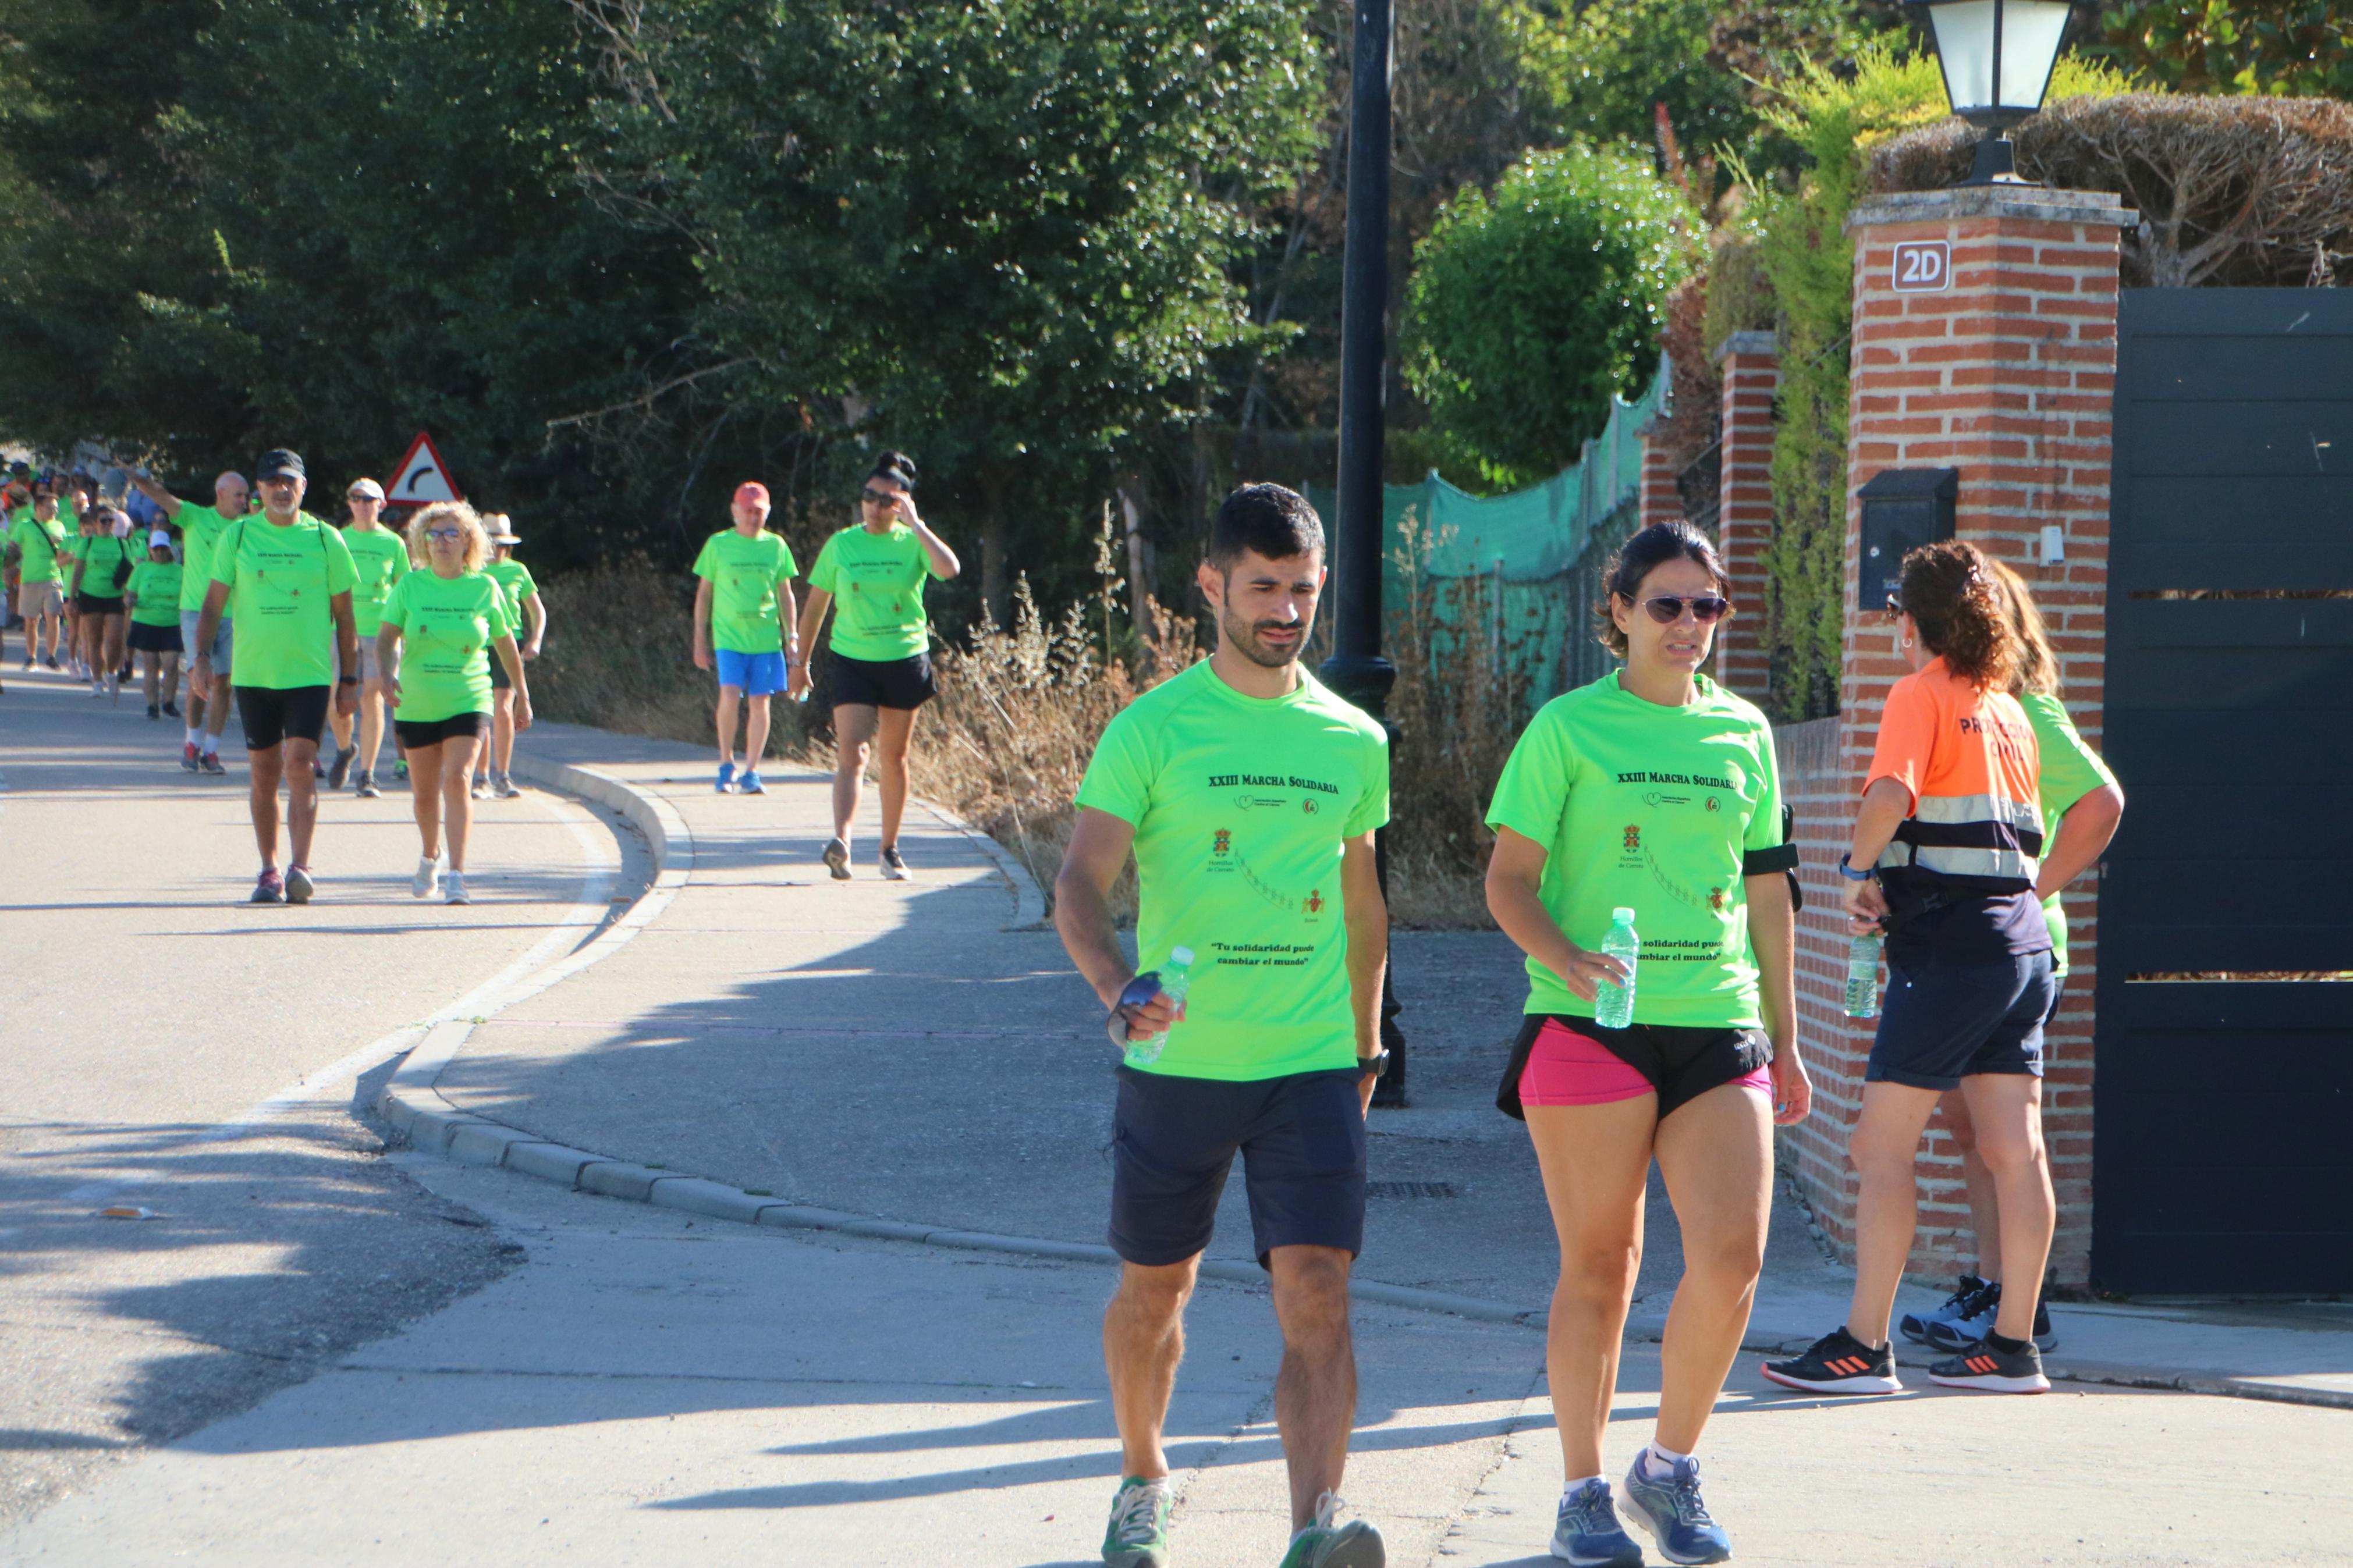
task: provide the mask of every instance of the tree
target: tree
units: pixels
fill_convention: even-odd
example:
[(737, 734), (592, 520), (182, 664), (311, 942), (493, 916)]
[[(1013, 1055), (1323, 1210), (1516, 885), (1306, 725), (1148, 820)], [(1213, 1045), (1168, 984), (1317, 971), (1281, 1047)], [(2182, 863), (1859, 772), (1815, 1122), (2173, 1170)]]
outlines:
[(2154, 87), (2189, 93), (2254, 93), (2353, 98), (2353, 13), (2337, 0), (2144, 0), (2102, 9), (2089, 48)]
[(1498, 182), (1492, 196), (1467, 187), (1444, 210), (1416, 254), (1403, 352), (1406, 374), (1444, 438), (1496, 489), (1534, 482), (1577, 460), (1582, 442), (1601, 430), (1612, 395), (1636, 393), (1653, 369), (1667, 296), (1694, 268), (1694, 214), (1638, 155), (1578, 145), (1526, 157)]

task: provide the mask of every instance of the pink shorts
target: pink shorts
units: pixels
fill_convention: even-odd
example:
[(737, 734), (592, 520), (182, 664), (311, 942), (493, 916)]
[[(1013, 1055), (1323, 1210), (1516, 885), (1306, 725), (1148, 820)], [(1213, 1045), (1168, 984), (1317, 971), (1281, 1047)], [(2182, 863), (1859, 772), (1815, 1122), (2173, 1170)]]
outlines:
[[(1546, 1018), (1538, 1029), (1518, 1084), (1520, 1101), (1526, 1106), (1574, 1106), (1615, 1102), (1658, 1090), (1661, 1087), (1598, 1040), (1570, 1028), (1556, 1018)], [(1722, 1079), (1770, 1096), (1770, 1082), (1767, 1069), (1761, 1067), (1742, 1076)]]

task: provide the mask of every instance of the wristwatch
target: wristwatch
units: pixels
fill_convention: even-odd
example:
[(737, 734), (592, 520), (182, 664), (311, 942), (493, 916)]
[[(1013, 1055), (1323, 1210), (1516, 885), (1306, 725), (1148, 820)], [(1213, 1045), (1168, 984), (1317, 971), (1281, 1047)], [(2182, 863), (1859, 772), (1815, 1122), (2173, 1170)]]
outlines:
[(1356, 1058), (1360, 1076), (1378, 1077), (1385, 1074), (1390, 1063), (1392, 1054), (1385, 1048), (1375, 1056)]
[(342, 686), (356, 686), (362, 683), (359, 677), (349, 675), (338, 676), (337, 685)]
[(1850, 864), (1851, 852), (1842, 852), (1839, 858), (1838, 868), (1842, 878), (1850, 881), (1860, 882), (1870, 880), (1876, 875), (1875, 868), (1855, 869)]

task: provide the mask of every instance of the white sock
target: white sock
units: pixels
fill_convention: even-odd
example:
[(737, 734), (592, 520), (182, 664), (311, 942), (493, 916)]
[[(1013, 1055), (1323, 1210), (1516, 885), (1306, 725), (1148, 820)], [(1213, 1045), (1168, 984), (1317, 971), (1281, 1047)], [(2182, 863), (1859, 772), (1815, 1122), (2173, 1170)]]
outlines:
[(1606, 1489), (1608, 1485), (1606, 1476), (1597, 1475), (1570, 1481), (1565, 1486), (1563, 1493), (1563, 1502), (1567, 1500), (1588, 1486), (1595, 1482), (1600, 1482)]
[(206, 755), (213, 755), (217, 753), (218, 738), (207, 732), (204, 736), (200, 743), (200, 753)]
[(1675, 1464), (1690, 1457), (1666, 1449), (1654, 1439), (1643, 1451), (1640, 1458), (1642, 1475), (1646, 1479), (1658, 1480), (1666, 1479), (1672, 1474)]
[(185, 740), (185, 744), (196, 744), (199, 741), (202, 731), (198, 727), (191, 726), (186, 729)]

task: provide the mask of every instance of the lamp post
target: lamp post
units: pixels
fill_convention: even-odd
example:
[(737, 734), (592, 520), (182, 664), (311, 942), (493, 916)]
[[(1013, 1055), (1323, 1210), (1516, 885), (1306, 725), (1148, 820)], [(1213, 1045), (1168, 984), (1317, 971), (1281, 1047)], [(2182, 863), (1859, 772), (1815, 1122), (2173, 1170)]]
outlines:
[[(1318, 672), (1328, 686), (1387, 726), (1386, 701), (1395, 679), (1395, 668), (1381, 655), (1384, 521), (1382, 486), (1385, 400), (1393, 16), (1390, 0), (1356, 0), (1344, 271), (1337, 510), (1332, 554), (1335, 572), (1334, 652)], [(1384, 982), (1382, 1036), (1391, 1063), (1376, 1088), (1376, 1104), (1404, 1104), (1405, 1046), (1394, 1022), (1394, 990)], [(1386, 892), (1386, 828), (1377, 839), (1382, 885)]]
[(1952, 111), (1986, 133), (1977, 145), (1972, 171), (1961, 184), (2029, 184), (2015, 174), (2014, 151), (2007, 131), (2041, 110), (2072, 9), (2069, 0), (1915, 0), (1926, 10)]

